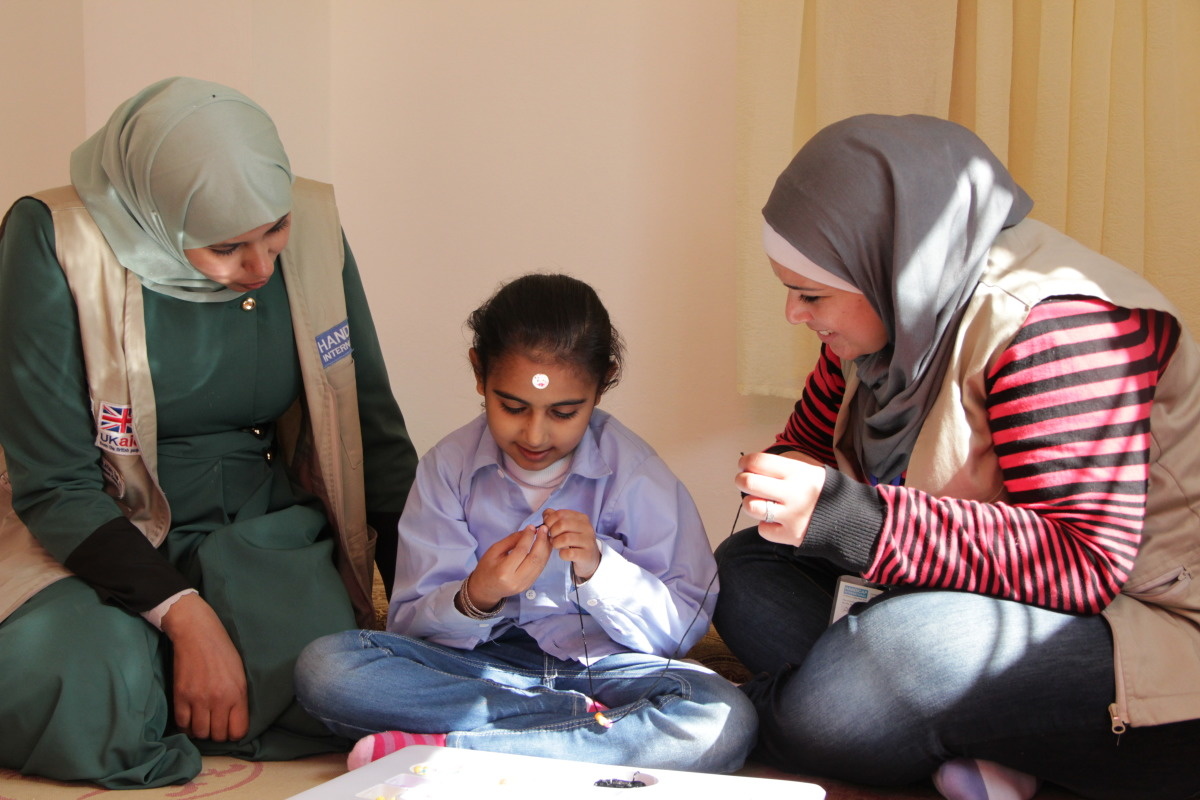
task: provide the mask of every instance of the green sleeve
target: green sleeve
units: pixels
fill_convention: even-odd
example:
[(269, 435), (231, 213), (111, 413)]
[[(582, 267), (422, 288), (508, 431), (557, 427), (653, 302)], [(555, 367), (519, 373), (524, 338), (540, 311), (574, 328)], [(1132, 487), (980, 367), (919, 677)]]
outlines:
[(0, 444), (4, 449), (13, 490), (13, 507), (34, 535), (53, 556), (63, 562), (78, 545), (101, 526), (123, 515), (114, 500), (103, 491), (103, 480), (94, 433), (74, 301), (56, 257), (53, 224), (47, 207), (32, 198), (23, 198), (10, 210), (0, 242), (0, 363), (0, 397), (4, 397), (4, 411), (0, 416)]

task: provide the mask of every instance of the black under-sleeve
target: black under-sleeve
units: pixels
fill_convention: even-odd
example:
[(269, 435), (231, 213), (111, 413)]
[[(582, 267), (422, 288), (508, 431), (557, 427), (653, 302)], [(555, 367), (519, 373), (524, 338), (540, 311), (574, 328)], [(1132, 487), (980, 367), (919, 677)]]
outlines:
[(136, 613), (148, 611), (178, 592), (192, 587), (186, 580), (127, 518), (117, 517), (99, 527), (74, 549), (64, 562), (66, 567), (94, 588), (103, 600), (126, 608)]
[(368, 522), (376, 532), (377, 536), (374, 559), (379, 571), (388, 598), (390, 598), (395, 574), (398, 545), (398, 524), (401, 512), (376, 512), (368, 514)]
[(870, 567), (886, 517), (886, 503), (873, 487), (854, 480), (827, 466), (825, 470), (825, 482), (813, 511), (806, 535), (798, 549), (801, 553), (826, 559), (846, 569), (861, 573)]

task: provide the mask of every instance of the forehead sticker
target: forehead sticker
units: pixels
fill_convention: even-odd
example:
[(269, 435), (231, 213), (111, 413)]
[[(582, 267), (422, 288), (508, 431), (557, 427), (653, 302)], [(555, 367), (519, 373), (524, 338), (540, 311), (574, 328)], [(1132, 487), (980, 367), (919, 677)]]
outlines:
[(537, 389), (545, 389), (549, 384), (549, 380), (548, 376), (542, 373), (533, 375), (532, 382), (533, 387)]

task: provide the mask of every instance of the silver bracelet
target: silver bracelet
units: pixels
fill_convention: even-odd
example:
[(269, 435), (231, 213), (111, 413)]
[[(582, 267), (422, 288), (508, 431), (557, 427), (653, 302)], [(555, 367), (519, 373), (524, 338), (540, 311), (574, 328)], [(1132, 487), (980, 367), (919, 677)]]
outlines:
[(463, 581), (460, 587), (458, 594), (461, 601), (462, 609), (467, 617), (478, 620), (484, 620), (493, 618), (499, 615), (503, 607), (503, 602), (497, 605), (495, 609), (489, 612), (482, 611), (475, 606), (471, 600), (469, 593), (469, 574)]

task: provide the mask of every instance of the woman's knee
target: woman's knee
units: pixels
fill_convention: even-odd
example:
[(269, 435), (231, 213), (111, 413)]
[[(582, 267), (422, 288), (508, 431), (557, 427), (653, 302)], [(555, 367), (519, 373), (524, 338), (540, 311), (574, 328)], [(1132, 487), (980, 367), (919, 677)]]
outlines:
[[(0, 651), (9, 657), (0, 659), (9, 675), (16, 671), (24, 673), (21, 685), (26, 687), (44, 682), (59, 683), (65, 680), (79, 680), (98, 688), (103, 685), (102, 676), (112, 674), (121, 685), (132, 686), (160, 680), (163, 636), (143, 619), (120, 608), (103, 603), (92, 589), (76, 578), (66, 578), (51, 585), (30, 600), (0, 627)], [(87, 654), (84, 658), (63, 656), (69, 654)]]
[(769, 549), (772, 545), (761, 538), (756, 529), (751, 528), (735, 533), (720, 544), (715, 552), (720, 582), (717, 607), (719, 616), (726, 618), (758, 613), (758, 600), (764, 588), (764, 567), (771, 564), (776, 558)]
[(717, 547), (714, 554), (719, 568), (732, 572), (736, 570), (737, 562), (748, 557), (758, 557), (765, 548), (770, 544), (758, 534), (757, 528), (747, 528), (730, 535)]
[(938, 591), (893, 592), (879, 597), (859, 613), (847, 616), (843, 629), (831, 629), (837, 656), (893, 673), (895, 665), (902, 665), (903, 689), (912, 692), (924, 692), (947, 702), (985, 687), (993, 694), (1003, 685), (1045, 681), (1058, 668), (1077, 675), (1091, 663), (1108, 680), (1111, 667), (1105, 661), (1112, 648), (1103, 619), (1066, 614), (966, 592)]
[(0, 729), (7, 731), (0, 752), (0, 762), (40, 774), (104, 782), (110, 774), (146, 772), (141, 778), (129, 777), (130, 785), (139, 785), (158, 769), (172, 771), (173, 759), (183, 758), (189, 771), (200, 764), (195, 749), (182, 737), (163, 748), (168, 718), (168, 682), (163, 655), (164, 637), (140, 617), (101, 602), (93, 590), (77, 579), (69, 578), (47, 587), (0, 625), (0, 680), (21, 690), (0, 695)]
[(794, 669), (772, 676), (770, 686), (748, 687), (763, 718), (764, 737), (769, 729), (782, 748), (793, 753), (817, 753), (822, 759), (858, 758), (864, 750), (887, 749), (911, 764), (932, 757), (943, 740), (963, 726), (998, 720), (1017, 707), (1024, 708), (1058, 678), (1052, 675), (1056, 661), (1041, 653), (1037, 635), (1057, 619), (1032, 620), (1018, 604), (954, 592), (910, 592), (884, 596), (845, 616), (821, 635), (806, 658)]

